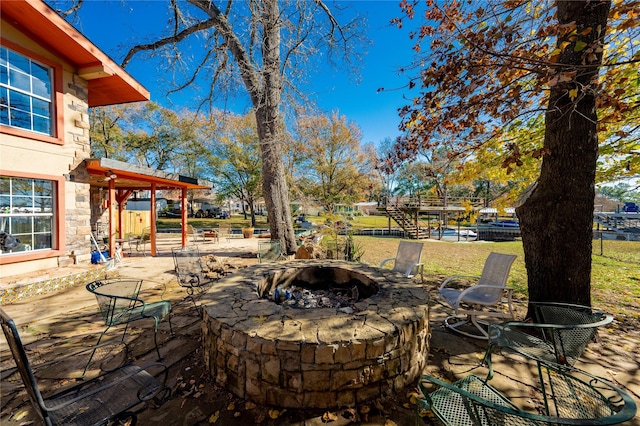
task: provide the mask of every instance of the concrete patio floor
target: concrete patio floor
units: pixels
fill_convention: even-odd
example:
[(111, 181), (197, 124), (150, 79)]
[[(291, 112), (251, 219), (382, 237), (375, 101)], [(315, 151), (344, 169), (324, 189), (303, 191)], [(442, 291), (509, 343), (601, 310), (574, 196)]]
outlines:
[[(410, 401), (411, 387), (406, 393), (348, 409), (335, 410), (325, 413), (321, 410), (285, 410), (248, 403), (216, 386), (204, 367), (200, 345), (200, 319), (190, 303), (184, 300), (185, 291), (178, 286), (173, 270), (171, 247), (180, 246), (177, 238), (164, 238), (159, 240), (157, 257), (126, 257), (110, 275), (139, 278), (145, 281), (144, 298), (162, 298), (172, 300), (174, 336), (170, 335), (167, 321), (162, 321), (158, 335), (163, 362), (170, 367), (169, 383), (173, 391), (172, 399), (160, 407), (141, 406), (138, 415), (139, 425), (198, 425), (213, 424), (226, 425), (326, 425), (322, 415), (332, 418), (331, 425), (357, 424), (386, 426), (415, 424), (415, 408)], [(32, 361), (53, 359), (58, 353), (70, 353), (93, 345), (104, 328), (94, 297), (83, 288), (75, 287), (60, 292), (25, 298), (17, 303), (1, 306), (14, 320), (28, 349), (28, 355)], [(577, 367), (612, 381), (627, 391), (640, 404), (640, 346), (638, 330), (628, 330), (615, 321), (612, 325), (599, 333), (599, 340), (590, 344)], [(430, 315), (431, 333), (431, 354), (425, 373), (451, 379), (473, 374), (485, 376), (488, 369), (480, 365), (486, 349), (486, 342), (465, 338), (448, 332), (441, 324), (448, 310), (433, 297)], [(534, 366), (517, 357), (505, 353), (494, 356), (496, 375), (490, 384), (525, 405), (535, 378)], [(36, 417), (19, 382), (1, 381), (0, 425), (29, 425)], [(210, 241), (197, 242), (202, 255), (215, 254), (224, 262), (239, 267), (256, 263), (258, 238), (224, 240), (217, 243)], [(126, 340), (135, 363), (141, 365), (156, 360), (151, 325), (139, 320), (127, 334)], [(11, 362), (4, 336), (0, 336), (1, 349), (0, 370), (4, 370)], [(424, 284), (435, 297), (439, 277), (427, 278)], [(120, 328), (108, 332), (105, 338), (119, 339), (122, 332)], [(44, 385), (53, 390), (64, 383), (57, 381)], [(640, 415), (625, 424), (640, 426)], [(363, 405), (371, 412), (363, 416)], [(520, 315), (526, 307), (520, 306)]]

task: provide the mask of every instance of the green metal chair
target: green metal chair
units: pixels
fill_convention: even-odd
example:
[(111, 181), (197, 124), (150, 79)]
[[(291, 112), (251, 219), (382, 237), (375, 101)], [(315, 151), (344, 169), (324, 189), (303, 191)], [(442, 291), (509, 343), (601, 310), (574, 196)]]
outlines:
[[(539, 364), (540, 386), (537, 394), (532, 397), (540, 407), (540, 412), (536, 413), (523, 410), (512, 403), (508, 397), (479, 377), (470, 375), (451, 384), (427, 375), (421, 377), (419, 387), (424, 396), (418, 400), (418, 417), (424, 415), (428, 409), (445, 425), (481, 425), (485, 426), (504, 425), (508, 426), (533, 425), (610, 425), (622, 423), (634, 417), (637, 409), (634, 401), (627, 393), (605, 380), (579, 370), (544, 364)], [(431, 384), (437, 385), (437, 389), (431, 390)]]
[(15, 362), (17, 370), (24, 384), (27, 395), (43, 424), (72, 426), (77, 425), (104, 425), (113, 422), (129, 420), (135, 425), (136, 416), (130, 409), (145, 401), (154, 400), (158, 405), (167, 401), (171, 393), (170, 388), (166, 386), (167, 370), (163, 364), (153, 363), (143, 367), (125, 363), (127, 359), (125, 350), (123, 357), (119, 355), (123, 352), (112, 353), (111, 348), (124, 345), (105, 344), (89, 350), (95, 362), (99, 357), (102, 373), (98, 376), (74, 386), (65, 388), (49, 396), (44, 396), (41, 392), (36, 378), (40, 370), (61, 371), (65, 365), (78, 365), (77, 361), (81, 353), (72, 354), (32, 368), (14, 321), (0, 308), (0, 323)]
[(280, 260), (282, 256), (281, 244), (279, 240), (272, 240), (268, 241), (258, 241), (258, 252), (257, 256), (260, 263), (274, 262)]
[(537, 322), (521, 322), (511, 321), (500, 324), (496, 323), (489, 325), (489, 344), (485, 356), (485, 361), (489, 369), (489, 380), (493, 374), (491, 359), (492, 352), (496, 346), (515, 352), (535, 361), (563, 365), (573, 366), (585, 350), (586, 346), (594, 337), (598, 327), (610, 324), (613, 320), (613, 316), (604, 312), (587, 306), (549, 302), (530, 302)]
[(161, 360), (157, 339), (157, 334), (159, 322), (168, 317), (171, 334), (173, 336), (173, 332), (170, 315), (171, 311), (171, 302), (166, 300), (148, 303), (138, 297), (142, 286), (142, 280), (128, 279), (111, 279), (91, 282), (86, 285), (86, 289), (96, 296), (97, 302), (104, 321), (107, 326), (98, 339), (97, 346), (110, 327), (125, 324), (124, 330), (121, 341), (124, 341), (129, 324), (134, 321), (149, 318), (154, 319), (154, 341), (158, 359)]

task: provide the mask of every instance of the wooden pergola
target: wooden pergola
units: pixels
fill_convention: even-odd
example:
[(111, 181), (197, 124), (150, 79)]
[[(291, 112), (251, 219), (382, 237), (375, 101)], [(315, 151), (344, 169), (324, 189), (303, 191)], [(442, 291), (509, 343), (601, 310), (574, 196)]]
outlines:
[[(150, 236), (151, 256), (156, 256), (156, 224), (154, 219), (156, 215), (156, 190), (181, 190), (181, 238), (183, 248), (187, 243), (187, 189), (211, 189), (213, 184), (207, 181), (131, 164), (106, 158), (93, 158), (85, 160), (85, 165), (89, 175), (90, 186), (106, 189), (108, 194), (107, 198), (109, 237), (109, 253), (115, 253), (116, 240), (124, 238), (123, 222), (125, 201), (136, 191), (149, 190), (151, 195), (150, 206), (151, 211)], [(116, 239), (116, 223), (119, 234)]]

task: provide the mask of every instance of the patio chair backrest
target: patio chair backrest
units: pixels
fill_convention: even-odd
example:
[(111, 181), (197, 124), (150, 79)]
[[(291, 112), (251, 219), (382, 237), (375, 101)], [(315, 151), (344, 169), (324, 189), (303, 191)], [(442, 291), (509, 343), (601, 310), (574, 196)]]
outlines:
[(4, 310), (0, 309), (0, 323), (8, 345), (16, 364), (17, 369), (25, 386), (26, 391), (33, 406), (38, 408), (38, 414), (43, 421), (48, 424), (46, 411), (42, 408), (44, 404), (42, 396), (38, 388), (36, 379), (33, 373), (20, 337), (14, 322), (5, 312)]
[(86, 289), (96, 296), (98, 306), (106, 325), (110, 326), (128, 322), (128, 316), (133, 308), (139, 303), (138, 298), (142, 284), (142, 280), (124, 279), (111, 279), (91, 282), (86, 285)]
[(259, 263), (277, 261), (282, 257), (281, 244), (280, 240), (272, 240), (268, 241), (258, 241), (258, 255)]
[(202, 263), (198, 247), (197, 245), (191, 245), (189, 246), (172, 248), (172, 255), (173, 257), (175, 270), (178, 277), (178, 282), (180, 286), (192, 287), (200, 285), (200, 281), (204, 280)]
[(496, 286), (496, 288), (490, 288), (484, 287), (478, 288), (478, 291), (474, 291), (469, 296), (473, 298), (476, 303), (480, 302), (484, 304), (495, 304), (501, 300), (511, 267), (517, 256), (491, 252), (485, 262), (482, 273), (476, 285), (483, 285)]
[(613, 316), (602, 311), (593, 309), (587, 306), (551, 302), (547, 303), (539, 302), (531, 302), (537, 319), (543, 324), (551, 324), (568, 327), (548, 328), (550, 329), (540, 328), (545, 334), (544, 339), (554, 345), (555, 353), (563, 357), (565, 363), (573, 365), (582, 354), (588, 343), (592, 340), (600, 326), (605, 325), (613, 321)]
[(420, 263), (424, 243), (404, 241), (400, 241), (397, 252), (393, 269), (393, 271), (405, 274), (410, 267), (414, 266), (414, 270), (411, 271), (411, 274), (416, 274), (415, 265)]

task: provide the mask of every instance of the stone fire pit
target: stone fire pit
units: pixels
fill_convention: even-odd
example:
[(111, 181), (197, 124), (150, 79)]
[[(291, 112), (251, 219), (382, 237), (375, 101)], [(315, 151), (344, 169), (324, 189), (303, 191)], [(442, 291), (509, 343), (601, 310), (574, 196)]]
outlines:
[[(297, 408), (326, 408), (351, 406), (376, 397), (392, 394), (415, 382), (425, 366), (429, 351), (428, 294), (421, 284), (394, 272), (351, 262), (324, 260), (304, 260), (255, 265), (239, 271), (217, 282), (204, 296), (203, 346), (205, 362), (217, 383), (242, 398), (264, 405)], [(289, 288), (301, 294), (300, 285), (306, 294), (329, 286), (339, 293), (337, 299), (341, 300), (351, 294), (356, 296), (339, 306), (304, 308), (302, 300), (297, 305), (279, 293)], [(334, 298), (323, 297), (334, 304)], [(275, 288), (279, 300), (274, 301)]]

